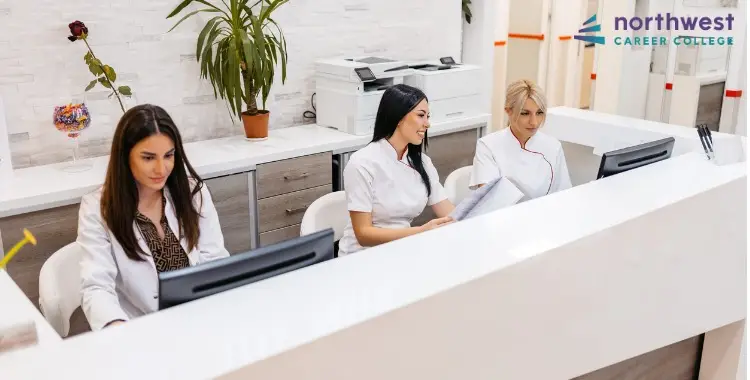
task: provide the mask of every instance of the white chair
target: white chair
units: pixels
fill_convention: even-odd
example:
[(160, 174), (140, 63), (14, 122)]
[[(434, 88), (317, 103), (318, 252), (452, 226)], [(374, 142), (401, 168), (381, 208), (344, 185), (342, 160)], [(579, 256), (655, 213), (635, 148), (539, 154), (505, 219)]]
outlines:
[(473, 166), (466, 166), (455, 170), (447, 176), (444, 185), (448, 199), (455, 205), (461, 202), (470, 192), (469, 185)]
[(62, 337), (66, 337), (70, 331), (70, 319), (74, 311), (81, 305), (80, 262), (82, 254), (81, 247), (74, 241), (58, 250), (47, 259), (41, 268), (39, 280), (39, 303), (41, 311), (45, 318), (58, 333)]
[(342, 238), (344, 230), (349, 220), (349, 215), (347, 207), (346, 195), (344, 191), (337, 191), (325, 195), (317, 199), (308, 207), (303, 216), (300, 227), (300, 236), (309, 234), (329, 228), (332, 228), (334, 232), (334, 241), (338, 241)]

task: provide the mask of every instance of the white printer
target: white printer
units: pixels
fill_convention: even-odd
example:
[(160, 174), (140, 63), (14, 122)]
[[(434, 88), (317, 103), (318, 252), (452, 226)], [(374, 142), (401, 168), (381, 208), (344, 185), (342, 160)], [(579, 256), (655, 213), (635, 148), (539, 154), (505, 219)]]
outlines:
[(480, 89), (481, 77), (480, 66), (464, 64), (456, 64), (451, 57), (445, 57), (436, 62), (423, 62), (409, 63), (414, 72), (404, 78), (404, 83), (422, 90), (426, 95), (429, 101), (430, 115), (430, 122), (437, 123), (452, 119), (469, 116), (480, 112)]
[(340, 58), (320, 60), (315, 62), (316, 104), (316, 116), (318, 125), (335, 128), (341, 131), (356, 135), (372, 135), (376, 115), (381, 98), (386, 88), (404, 82), (404, 76), (413, 72), (405, 62), (381, 57), (359, 57), (357, 58)]

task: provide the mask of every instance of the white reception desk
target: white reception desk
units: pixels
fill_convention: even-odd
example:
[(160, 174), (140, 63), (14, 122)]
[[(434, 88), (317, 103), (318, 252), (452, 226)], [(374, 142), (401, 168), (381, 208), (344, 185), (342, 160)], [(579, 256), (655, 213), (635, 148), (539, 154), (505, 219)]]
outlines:
[[(671, 135), (677, 138), (674, 158), (478, 217), (176, 307), (98, 332), (0, 355), (0, 376), (4, 379), (207, 379), (570, 379), (706, 332), (701, 363), (701, 379), (739, 379), (744, 346), (746, 307), (747, 194), (745, 162), (718, 166), (706, 160), (693, 129), (557, 107), (549, 112), (546, 130), (564, 141), (604, 150)], [(714, 140), (734, 138), (715, 133)]]

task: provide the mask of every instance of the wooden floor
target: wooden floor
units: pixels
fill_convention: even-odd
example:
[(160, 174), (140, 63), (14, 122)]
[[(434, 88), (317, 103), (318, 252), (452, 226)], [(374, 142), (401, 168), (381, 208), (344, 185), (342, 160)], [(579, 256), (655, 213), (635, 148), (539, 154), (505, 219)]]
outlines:
[(702, 340), (704, 336), (700, 335), (621, 362), (578, 377), (572, 380), (688, 380), (697, 379), (700, 354), (702, 350)]
[(68, 337), (71, 337), (83, 333), (91, 331), (90, 326), (80, 306), (73, 314), (71, 317), (71, 321), (70, 330)]

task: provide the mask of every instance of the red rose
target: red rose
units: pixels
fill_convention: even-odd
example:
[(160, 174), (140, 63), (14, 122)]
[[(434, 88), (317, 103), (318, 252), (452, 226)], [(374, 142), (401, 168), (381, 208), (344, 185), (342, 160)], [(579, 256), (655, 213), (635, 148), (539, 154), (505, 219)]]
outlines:
[(75, 21), (69, 24), (69, 28), (72, 35), (67, 38), (71, 41), (74, 41), (82, 37), (85, 37), (88, 33), (88, 29), (83, 22), (79, 21)]

